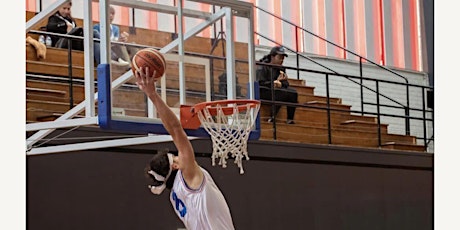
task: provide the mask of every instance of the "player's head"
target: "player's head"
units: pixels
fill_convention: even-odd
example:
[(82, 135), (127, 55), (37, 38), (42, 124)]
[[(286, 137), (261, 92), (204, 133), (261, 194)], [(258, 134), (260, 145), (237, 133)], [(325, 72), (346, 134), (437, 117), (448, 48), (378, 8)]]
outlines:
[(284, 58), (288, 56), (285, 52), (285, 51), (284, 47), (280, 46), (276, 46), (272, 48), (270, 52), (271, 59), (270, 63), (275, 64), (281, 65), (283, 63), (284, 59)]
[(174, 161), (175, 156), (167, 151), (159, 151), (150, 161), (146, 169), (146, 174), (151, 181), (149, 185), (150, 191), (154, 194), (159, 195), (163, 192), (165, 188), (171, 189), (177, 172), (177, 165)]
[(60, 7), (58, 11), (61, 16), (66, 17), (70, 17), (71, 13), (72, 1), (68, 0), (70, 1), (67, 1)]

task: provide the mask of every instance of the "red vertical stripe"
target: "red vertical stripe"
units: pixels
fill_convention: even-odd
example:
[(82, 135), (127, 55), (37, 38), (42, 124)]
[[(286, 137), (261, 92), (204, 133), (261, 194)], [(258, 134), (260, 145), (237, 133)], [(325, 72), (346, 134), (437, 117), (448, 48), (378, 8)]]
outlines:
[(380, 55), (381, 65), (385, 65), (386, 62), (385, 57), (385, 44), (384, 35), (383, 16), (383, 0), (379, 0), (378, 7), (379, 8), (378, 19), (379, 22), (378, 29), (380, 37), (380, 47), (378, 50), (380, 51)]
[[(345, 1), (342, 0), (341, 10), (342, 12), (342, 18), (341, 20), (343, 24), (342, 31), (342, 41), (343, 47), (346, 47), (347, 42), (346, 39), (347, 38), (346, 33), (346, 28), (345, 21), (346, 23), (345, 16)], [(347, 52), (344, 51), (344, 58), (347, 58)]]
[[(282, 35), (283, 33), (281, 25), (281, 20), (277, 18), (273, 17), (273, 37), (276, 42), (280, 44), (283, 44), (283, 37)], [(273, 1), (273, 12), (275, 16), (281, 17), (281, 2), (279, 1)]]
[(412, 62), (410, 67), (414, 70), (422, 71), (421, 70), (421, 66), (419, 62), (419, 47), (418, 30), (418, 26), (417, 13), (418, 15), (417, 6), (417, 0), (410, 0), (409, 4), (410, 24), (410, 34), (411, 48), (412, 54), (411, 52), (412, 59), (411, 57)]
[[(290, 6), (288, 6), (292, 9), (291, 14), (283, 17), (289, 17), (289, 21), (298, 26), (302, 25), (300, 15), (300, 3), (298, 0), (296, 1), (292, 1)], [(294, 44), (295, 48), (297, 51), (301, 51), (302, 39), (301, 35), (303, 34), (297, 30), (294, 26), (288, 25), (288, 30), (292, 37), (291, 41), (285, 41), (284, 43), (290, 44)], [(296, 40), (296, 31), (297, 33), (297, 43)]]
[[(312, 33), (318, 35), (318, 5), (316, 0), (313, 0), (311, 4), (311, 11), (312, 29)], [(312, 41), (313, 45), (312, 48), (312, 52), (314, 53), (318, 53), (318, 47), (319, 39), (315, 37), (314, 37)]]
[(373, 27), (374, 39), (374, 46), (373, 48), (375, 52), (376, 56), (374, 61), (379, 64), (383, 65), (384, 63), (383, 48), (383, 29), (382, 24), (383, 26), (382, 15), (382, 8), (381, 1), (383, 0), (379, 0), (379, 1), (374, 2), (372, 6), (372, 12), (374, 16)]
[[(254, 6), (253, 13), (253, 18), (254, 28), (255, 32), (259, 31), (258, 28), (258, 23), (257, 10)], [(259, 40), (255, 34), (254, 35), (254, 43), (255, 45), (259, 45)], [(251, 4), (256, 5), (256, 0), (248, 0), (248, 2), (253, 3)]]
[(305, 32), (301, 29), (304, 28), (303, 21), (303, 16), (302, 18), (303, 11), (303, 7), (302, 0), (298, 0), (297, 6), (298, 8), (297, 12), (299, 12), (295, 15), (297, 15), (297, 22), (300, 28), (297, 29), (298, 43), (297, 47), (299, 52), (305, 52), (304, 42), (303, 42), (305, 38), (304, 33)]
[(97, 2), (92, 2), (92, 15), (93, 21), (99, 22), (100, 21), (99, 10), (99, 3)]
[[(343, 35), (344, 27), (344, 21), (343, 0), (334, 0), (333, 3), (333, 19), (334, 33), (333, 35), (334, 43), (342, 47), (344, 47), (344, 33)], [(335, 56), (341, 58), (345, 58), (344, 51), (343, 49), (338, 48), (334, 48), (335, 52)]]
[(402, 4), (400, 0), (391, 0), (392, 16), (392, 31), (394, 62), (394, 66), (399, 68), (403, 68), (405, 67), (404, 56), (404, 48), (403, 43), (404, 45), (403, 30), (403, 25), (402, 8)]
[(129, 22), (130, 24), (129, 15), (129, 8), (127, 7), (120, 7), (120, 19), (121, 17), (120, 21), (120, 25), (128, 26), (130, 25)]
[[(325, 38), (326, 38), (325, 27), (325, 7), (324, 0), (313, 0), (312, 3), (313, 11), (312, 9), (313, 15), (313, 32), (320, 37)], [(322, 55), (326, 55), (326, 42), (318, 38), (314, 38), (314, 50), (317, 54)]]
[[(157, 12), (153, 11), (148, 11), (147, 19), (148, 21), (148, 25), (147, 23), (148, 29), (154, 30), (158, 30), (158, 21)], [(157, 3), (157, 0), (147, 0), (151, 3)]]
[(26, 0), (26, 11), (34, 12), (38, 12), (37, 11), (36, 1), (34, 0)]
[[(211, 29), (212, 28), (208, 27), (203, 30), (202, 29), (201, 36), (208, 38), (212, 37), (211, 36)], [(201, 5), (200, 6), (201, 11), (207, 12), (211, 12), (211, 5), (207, 4), (199, 3), (197, 3)]]
[[(326, 38), (326, 31), (325, 12), (325, 0), (318, 0), (318, 35), (323, 38)], [(320, 40), (318, 46), (318, 54), (322, 55), (326, 55), (326, 42), (322, 40)]]
[(355, 41), (356, 53), (360, 55), (361, 56), (365, 57), (367, 56), (366, 45), (366, 41), (365, 20), (364, 2), (361, 0), (354, 0), (353, 4), (354, 6), (354, 23), (355, 31), (354, 29), (355, 37)]

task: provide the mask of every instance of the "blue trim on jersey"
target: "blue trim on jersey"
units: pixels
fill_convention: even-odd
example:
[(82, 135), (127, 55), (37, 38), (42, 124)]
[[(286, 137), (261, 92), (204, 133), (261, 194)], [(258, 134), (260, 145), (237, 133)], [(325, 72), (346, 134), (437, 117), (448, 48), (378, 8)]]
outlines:
[(195, 189), (190, 188), (186, 182), (182, 174), (182, 171), (179, 171), (180, 175), (180, 178), (181, 180), (184, 184), (187, 191), (195, 193), (200, 192), (201, 192), (201, 191), (204, 187), (206, 179), (205, 180), (204, 172), (203, 175), (203, 180), (199, 188)]

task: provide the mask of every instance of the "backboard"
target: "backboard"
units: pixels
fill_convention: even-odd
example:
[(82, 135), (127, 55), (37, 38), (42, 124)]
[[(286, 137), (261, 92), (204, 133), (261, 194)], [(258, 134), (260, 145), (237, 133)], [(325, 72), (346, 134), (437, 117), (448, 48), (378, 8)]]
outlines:
[[(164, 54), (167, 64), (165, 73), (157, 84), (157, 91), (180, 120), (180, 105), (187, 105), (192, 106), (198, 103), (230, 99), (229, 95), (233, 94), (233, 99), (249, 99), (251, 94), (254, 95), (254, 88), (250, 83), (248, 75), (243, 73), (238, 75), (238, 70), (235, 79), (228, 79), (228, 74), (222, 69), (215, 68), (211, 72), (211, 66), (217, 62), (205, 57), (189, 56), (183, 58), (185, 74), (182, 78), (179, 73), (179, 54)], [(98, 89), (98, 112), (99, 126), (104, 129), (127, 131), (134, 133), (168, 134), (161, 121), (157, 116), (153, 105), (135, 83), (131, 70), (119, 76), (111, 74), (112, 66), (105, 64), (100, 64), (97, 69)], [(197, 129), (185, 129), (188, 136), (206, 137), (210, 135), (201, 127)], [(248, 139), (258, 139), (260, 135), (260, 126), (258, 118), (254, 128)], [(111, 85), (121, 83), (123, 77), (128, 79), (116, 89)], [(113, 81), (114, 76), (118, 77)], [(223, 60), (216, 60), (222, 62)]]

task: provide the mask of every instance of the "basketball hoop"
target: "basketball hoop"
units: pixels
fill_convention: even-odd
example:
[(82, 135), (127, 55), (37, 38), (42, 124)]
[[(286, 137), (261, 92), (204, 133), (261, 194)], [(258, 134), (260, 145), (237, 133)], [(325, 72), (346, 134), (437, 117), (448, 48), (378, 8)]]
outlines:
[(221, 100), (200, 103), (193, 106), (181, 106), (181, 121), (184, 128), (193, 129), (197, 129), (201, 124), (211, 137), (213, 143), (212, 164), (214, 167), (216, 158), (220, 158), (218, 164), (225, 168), (227, 165), (227, 160), (230, 156), (234, 158), (234, 162), (240, 169), (240, 174), (244, 173), (242, 162), (244, 157), (249, 160), (247, 149), (247, 142), (251, 131), (255, 123), (260, 107), (260, 102), (256, 100)]

